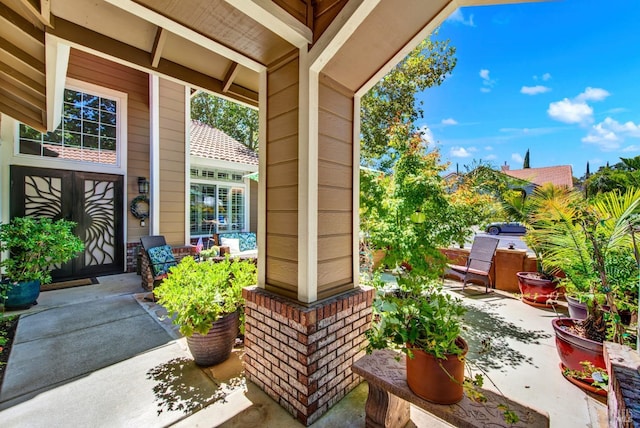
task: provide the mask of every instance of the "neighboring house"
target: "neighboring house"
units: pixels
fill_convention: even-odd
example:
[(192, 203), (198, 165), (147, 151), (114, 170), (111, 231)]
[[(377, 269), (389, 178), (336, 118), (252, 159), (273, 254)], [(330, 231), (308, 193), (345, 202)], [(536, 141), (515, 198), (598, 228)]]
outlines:
[(528, 168), (516, 170), (510, 170), (509, 165), (506, 164), (501, 167), (501, 172), (511, 177), (530, 182), (533, 186), (525, 188), (527, 194), (531, 193), (534, 187), (543, 185), (547, 183), (551, 183), (557, 186), (563, 186), (572, 189), (573, 187), (573, 182), (572, 167), (568, 165), (534, 168)]
[(190, 126), (190, 228), (191, 238), (210, 235), (216, 232), (241, 231), (257, 231), (257, 182), (247, 176), (258, 171), (258, 154), (220, 130), (192, 119)]

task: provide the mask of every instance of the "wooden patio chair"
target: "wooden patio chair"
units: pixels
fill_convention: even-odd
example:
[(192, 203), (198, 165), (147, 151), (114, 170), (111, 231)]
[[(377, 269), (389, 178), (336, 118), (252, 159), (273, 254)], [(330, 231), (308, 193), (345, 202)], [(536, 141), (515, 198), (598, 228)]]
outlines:
[(485, 285), (485, 292), (488, 292), (489, 286), (494, 287), (490, 273), (490, 271), (495, 255), (499, 240), (495, 238), (486, 236), (475, 236), (467, 261), (466, 265), (461, 265), (449, 264), (446, 273), (452, 274), (460, 277), (463, 281), (463, 291), (469, 279), (479, 279), (483, 281)]

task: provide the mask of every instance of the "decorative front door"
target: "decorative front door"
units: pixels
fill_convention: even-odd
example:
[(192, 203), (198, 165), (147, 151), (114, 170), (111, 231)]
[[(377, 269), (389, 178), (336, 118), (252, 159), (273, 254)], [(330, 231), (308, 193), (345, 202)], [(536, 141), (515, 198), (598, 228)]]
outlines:
[(11, 166), (11, 217), (26, 216), (51, 218), (55, 220), (62, 218), (78, 223), (75, 232), (85, 243), (85, 251), (70, 262), (58, 267), (51, 272), (55, 280), (60, 280), (95, 276), (101, 274), (124, 272), (123, 204), (123, 176), (117, 175), (16, 166)]

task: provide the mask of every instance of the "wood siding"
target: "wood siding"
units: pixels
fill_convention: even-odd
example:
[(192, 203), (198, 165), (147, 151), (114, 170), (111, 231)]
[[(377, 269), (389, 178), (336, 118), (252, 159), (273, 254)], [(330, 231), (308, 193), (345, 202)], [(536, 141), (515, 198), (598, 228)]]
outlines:
[(318, 275), (318, 298), (322, 299), (339, 293), (353, 287), (353, 247), (352, 243), (353, 189), (353, 94), (322, 74), (319, 79), (318, 148)]
[(160, 234), (165, 236), (167, 243), (171, 245), (185, 245), (185, 218), (189, 215), (185, 207), (185, 91), (184, 86), (165, 79), (160, 79), (159, 88), (159, 133), (160, 139), (159, 164)]
[[(71, 49), (67, 77), (80, 80), (104, 87), (123, 92), (128, 93), (127, 108), (128, 106), (127, 154), (128, 158), (126, 183), (127, 195), (129, 201), (138, 194), (137, 178), (141, 176), (148, 179), (150, 174), (149, 153), (149, 108), (148, 75), (144, 73), (76, 49)], [(140, 237), (148, 234), (148, 226), (140, 227), (140, 221), (131, 215), (127, 208), (127, 226), (125, 242), (139, 242)], [(128, 201), (125, 201), (125, 207), (129, 207)]]
[(298, 210), (298, 100), (299, 60), (295, 55), (288, 60), (268, 70), (267, 85), (268, 98), (267, 109), (267, 144), (266, 151), (267, 163), (266, 186), (267, 190), (266, 223), (266, 289), (297, 299), (298, 267), (298, 224), (297, 220)]

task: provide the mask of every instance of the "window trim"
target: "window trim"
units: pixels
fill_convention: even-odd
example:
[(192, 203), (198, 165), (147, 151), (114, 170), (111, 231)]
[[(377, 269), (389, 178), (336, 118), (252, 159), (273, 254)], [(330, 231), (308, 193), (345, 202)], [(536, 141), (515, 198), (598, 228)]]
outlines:
[[(117, 102), (116, 113), (117, 117), (116, 136), (117, 143), (116, 156), (116, 163), (112, 165), (94, 162), (89, 162), (40, 156), (20, 153), (20, 144), (19, 121), (15, 121), (13, 140), (13, 149), (12, 164), (83, 171), (89, 168), (95, 172), (126, 175), (127, 167), (128, 94), (123, 92), (97, 85), (77, 79), (67, 78), (65, 84), (65, 88), (102, 97), (113, 99)], [(58, 101), (63, 104), (63, 98)]]

